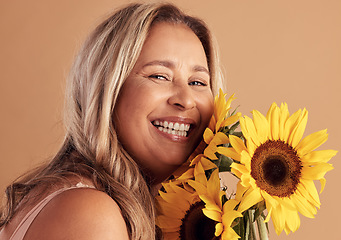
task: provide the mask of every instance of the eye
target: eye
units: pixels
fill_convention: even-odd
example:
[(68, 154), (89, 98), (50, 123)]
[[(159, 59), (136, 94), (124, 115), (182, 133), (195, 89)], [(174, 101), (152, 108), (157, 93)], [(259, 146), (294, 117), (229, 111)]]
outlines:
[(201, 81), (193, 81), (188, 83), (190, 84), (188, 85), (193, 86), (207, 86), (207, 84), (205, 82)]
[(163, 80), (168, 80), (168, 77), (163, 75), (157, 74), (154, 74), (147, 76), (152, 79)]

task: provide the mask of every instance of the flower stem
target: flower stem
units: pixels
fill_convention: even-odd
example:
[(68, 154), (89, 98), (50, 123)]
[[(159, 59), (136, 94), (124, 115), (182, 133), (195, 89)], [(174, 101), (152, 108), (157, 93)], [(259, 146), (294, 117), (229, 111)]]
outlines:
[(259, 215), (256, 220), (257, 222), (258, 229), (259, 235), (259, 239), (262, 240), (268, 240), (269, 238), (268, 239), (268, 234), (267, 229), (265, 224), (264, 219), (261, 215)]
[(254, 212), (256, 212), (252, 209), (250, 209), (247, 211), (248, 219), (246, 229), (245, 239), (248, 240), (256, 240), (256, 229), (254, 219)]

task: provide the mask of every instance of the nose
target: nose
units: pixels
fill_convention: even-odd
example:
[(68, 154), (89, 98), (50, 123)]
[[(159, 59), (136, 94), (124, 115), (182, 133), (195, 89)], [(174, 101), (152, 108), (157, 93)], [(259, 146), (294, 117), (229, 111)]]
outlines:
[(186, 84), (184, 84), (180, 86), (173, 86), (173, 90), (171, 95), (168, 100), (168, 103), (173, 106), (179, 109), (180, 110), (188, 110), (193, 108), (196, 107), (196, 102), (194, 97), (193, 92), (190, 86)]

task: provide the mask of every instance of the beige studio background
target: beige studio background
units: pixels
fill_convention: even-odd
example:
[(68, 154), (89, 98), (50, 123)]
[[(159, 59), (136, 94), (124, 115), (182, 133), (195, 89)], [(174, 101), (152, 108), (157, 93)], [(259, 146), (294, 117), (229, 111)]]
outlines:
[[(204, 19), (215, 34), (220, 47), (222, 60), (228, 82), (228, 94), (236, 93), (237, 98), (233, 106), (240, 105), (239, 110), (248, 115), (252, 109), (259, 109), (264, 115), (272, 102), (287, 102), (292, 113), (299, 108), (306, 107), (310, 113), (306, 135), (328, 127), (329, 139), (320, 149), (340, 149), (339, 137), (341, 133), (340, 121), (341, 83), (341, 0), (216, 0), (206, 1), (192, 0), (188, 1), (174, 0), (183, 10)], [(16, 177), (54, 154), (63, 139), (62, 115), (64, 80), (76, 51), (88, 32), (112, 9), (129, 1), (107, 0), (96, 1), (92, 0), (16, 0), (10, 1), (0, 0), (0, 159), (0, 192)], [(340, 239), (340, 197), (341, 153), (331, 160), (335, 169), (327, 174), (327, 186), (321, 196), (322, 206), (314, 220), (303, 217), (300, 229), (295, 233), (287, 236), (283, 233), (278, 237), (270, 226), (270, 239)]]

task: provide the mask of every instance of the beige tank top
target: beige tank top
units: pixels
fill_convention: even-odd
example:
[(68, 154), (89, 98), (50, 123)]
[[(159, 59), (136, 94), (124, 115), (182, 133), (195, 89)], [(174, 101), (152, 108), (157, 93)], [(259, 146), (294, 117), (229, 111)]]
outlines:
[(12, 235), (9, 240), (22, 240), (24, 237), (30, 226), (34, 220), (43, 208), (55, 197), (63, 192), (71, 189), (80, 188), (95, 188), (92, 186), (87, 185), (80, 183), (79, 183), (74, 186), (66, 188), (59, 189), (59, 190), (49, 195), (41, 201), (34, 207), (29, 211), (19, 224)]

